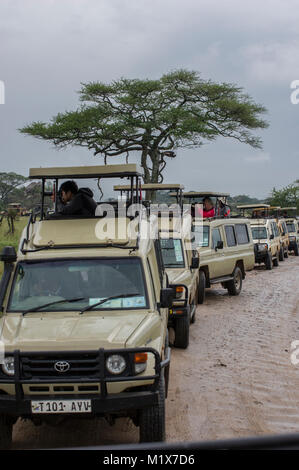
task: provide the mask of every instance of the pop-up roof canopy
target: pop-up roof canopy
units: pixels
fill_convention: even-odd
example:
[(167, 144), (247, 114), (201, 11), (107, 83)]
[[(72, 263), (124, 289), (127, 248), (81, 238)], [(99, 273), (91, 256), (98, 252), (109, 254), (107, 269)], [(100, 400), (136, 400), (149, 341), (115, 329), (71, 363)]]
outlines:
[[(154, 184), (150, 183), (140, 184), (140, 189), (143, 190), (175, 190), (175, 189), (179, 190), (183, 190), (184, 186), (180, 184), (169, 184), (165, 183), (161, 184), (158, 183)], [(115, 187), (114, 185), (114, 190), (119, 191), (126, 191), (131, 189), (129, 185), (116, 185)]]
[(55, 179), (78, 178), (109, 178), (142, 176), (142, 171), (140, 166), (136, 164), (125, 164), (121, 165), (106, 165), (90, 166), (68, 167), (37, 168), (31, 168), (29, 174), (29, 178), (34, 179)]
[[(45, 182), (50, 179), (54, 180), (55, 211), (57, 210), (57, 206), (58, 180), (65, 179), (85, 179), (120, 178), (128, 178), (130, 181), (129, 189), (130, 193), (131, 204), (133, 203), (134, 199), (138, 202), (139, 198), (139, 189), (140, 179), (142, 175), (142, 170), (140, 166), (136, 164), (121, 164), (116, 165), (81, 166), (77, 167), (63, 167), (41, 168), (31, 168), (29, 172), (29, 178), (34, 179), (42, 179), (41, 218), (42, 220), (44, 216), (44, 197), (53, 194), (45, 191)], [(135, 190), (135, 198), (133, 194)]]
[(270, 208), (270, 205), (266, 204), (259, 204), (255, 203), (257, 204), (240, 205), (237, 206), (237, 209), (245, 209), (243, 210), (250, 209), (256, 210), (261, 209), (266, 209)]
[(200, 197), (228, 197), (231, 195), (228, 193), (221, 192), (205, 191), (192, 191), (188, 192), (184, 192), (183, 195), (184, 198), (191, 198), (189, 199)]

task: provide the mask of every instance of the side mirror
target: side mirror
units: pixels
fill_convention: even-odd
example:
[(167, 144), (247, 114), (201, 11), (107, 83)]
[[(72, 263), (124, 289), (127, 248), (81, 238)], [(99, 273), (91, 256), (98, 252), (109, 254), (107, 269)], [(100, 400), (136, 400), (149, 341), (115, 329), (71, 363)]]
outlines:
[(217, 243), (216, 247), (215, 248), (216, 252), (218, 249), (223, 249), (223, 241), (221, 240), (220, 242), (220, 239)]
[(199, 257), (192, 257), (191, 268), (192, 269), (198, 269), (199, 267)]
[(15, 248), (11, 246), (7, 246), (3, 248), (0, 256), (0, 260), (4, 262), (5, 263), (14, 263), (17, 259)]
[(271, 234), (270, 236), (270, 240), (274, 239), (274, 234)]
[(160, 307), (163, 308), (171, 308), (175, 297), (175, 292), (173, 288), (163, 288), (162, 290), (161, 288), (160, 299)]

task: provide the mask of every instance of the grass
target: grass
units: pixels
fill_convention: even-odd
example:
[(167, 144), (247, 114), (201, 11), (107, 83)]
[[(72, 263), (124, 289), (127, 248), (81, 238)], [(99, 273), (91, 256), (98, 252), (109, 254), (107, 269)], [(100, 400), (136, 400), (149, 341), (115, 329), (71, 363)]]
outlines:
[[(15, 234), (9, 234), (8, 231), (9, 231), (8, 224), (5, 218), (0, 226), (0, 253), (3, 247), (8, 246), (14, 246), (17, 251), (19, 243), (20, 237), (24, 227), (26, 226), (28, 221), (28, 217), (19, 217), (15, 222)], [(0, 266), (0, 275), (2, 275), (3, 269), (3, 264), (1, 261)]]

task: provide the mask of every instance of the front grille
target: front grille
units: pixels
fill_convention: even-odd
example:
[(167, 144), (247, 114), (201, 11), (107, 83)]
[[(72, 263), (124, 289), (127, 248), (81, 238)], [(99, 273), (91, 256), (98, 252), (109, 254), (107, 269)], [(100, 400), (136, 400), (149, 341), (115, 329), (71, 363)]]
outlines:
[(21, 355), (21, 376), (25, 379), (33, 379), (66, 378), (94, 379), (99, 377), (100, 371), (99, 352), (93, 352), (91, 353), (69, 353), (62, 356), (60, 352), (57, 356), (44, 354), (36, 355)]

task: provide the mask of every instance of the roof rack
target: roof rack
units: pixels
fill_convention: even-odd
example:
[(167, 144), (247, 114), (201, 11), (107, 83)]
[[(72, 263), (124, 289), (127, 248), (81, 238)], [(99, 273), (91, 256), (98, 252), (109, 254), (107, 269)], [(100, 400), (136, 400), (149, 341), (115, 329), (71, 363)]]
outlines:
[[(42, 187), (40, 213), (41, 221), (44, 217), (45, 197), (53, 195), (54, 193), (55, 205), (55, 211), (57, 211), (57, 207), (58, 181), (62, 179), (92, 179), (96, 178), (100, 179), (105, 178), (128, 178), (130, 181), (129, 189), (131, 204), (134, 202), (138, 202), (140, 197), (139, 195), (140, 179), (142, 175), (142, 170), (140, 166), (136, 164), (120, 164), (116, 165), (107, 165), (87, 166), (65, 167), (35, 168), (31, 168), (29, 171), (29, 179), (42, 179)], [(45, 191), (45, 182), (48, 180), (54, 180), (53, 189), (53, 193)]]
[[(182, 198), (184, 186), (182, 184), (168, 183), (144, 183), (139, 186), (139, 190), (142, 191), (174, 191), (171, 195), (172, 197), (175, 196), (177, 200), (177, 202), (180, 206), (182, 209)], [(112, 188), (116, 191), (120, 191), (122, 196), (122, 192), (126, 192), (130, 189), (129, 185), (117, 185)]]
[(184, 192), (183, 195), (184, 198), (189, 198), (189, 199), (201, 197), (224, 197), (226, 198), (230, 196), (230, 194), (225, 192), (205, 191), (190, 191), (188, 192)]

